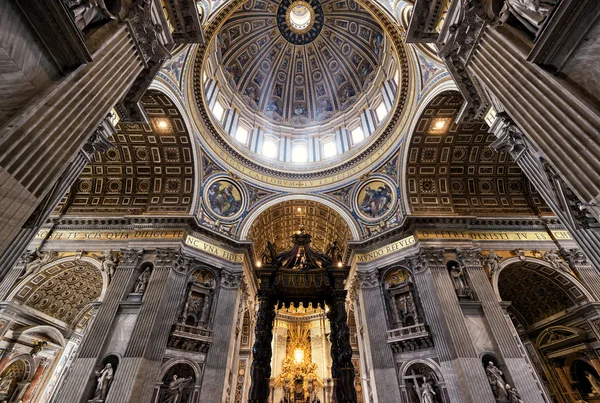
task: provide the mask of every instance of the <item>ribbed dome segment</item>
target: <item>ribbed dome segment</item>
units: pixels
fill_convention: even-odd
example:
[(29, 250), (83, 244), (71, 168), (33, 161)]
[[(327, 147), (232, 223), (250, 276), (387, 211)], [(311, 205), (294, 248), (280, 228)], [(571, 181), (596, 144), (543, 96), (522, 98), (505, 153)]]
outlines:
[[(284, 0), (280, 3), (275, 1), (251, 0), (229, 18), (221, 29), (218, 40), (221, 57), (221, 65), (233, 91), (238, 93), (248, 108), (277, 124), (304, 125), (328, 121), (349, 108), (372, 83), (383, 56), (383, 30), (367, 11), (352, 0), (334, 1), (328, 0), (321, 2), (317, 0), (304, 1)], [(305, 33), (293, 32), (288, 10), (297, 3), (308, 4), (312, 9), (313, 23)]]

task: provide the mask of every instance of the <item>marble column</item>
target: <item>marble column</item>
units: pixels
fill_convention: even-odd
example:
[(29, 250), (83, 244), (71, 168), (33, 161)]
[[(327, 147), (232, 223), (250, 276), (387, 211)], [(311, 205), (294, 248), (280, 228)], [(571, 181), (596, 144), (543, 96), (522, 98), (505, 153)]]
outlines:
[(367, 367), (369, 371), (370, 385), (376, 403), (396, 402), (400, 401), (396, 370), (392, 352), (387, 342), (387, 332), (388, 328), (385, 313), (385, 308), (381, 292), (379, 276), (376, 270), (364, 271), (357, 271), (360, 288), (358, 295), (360, 311), (355, 313), (361, 316), (361, 322), (363, 326), (363, 339), (365, 347), (364, 353), (367, 359)]
[(415, 282), (418, 294), (422, 301), (426, 319), (430, 327), (434, 343), (448, 388), (451, 401), (474, 403), (495, 402), (483, 365), (477, 354), (467, 327), (463, 313), (451, 278), (445, 264), (444, 251), (440, 249), (423, 249), (419, 255), (409, 260), (413, 270)]
[(591, 291), (597, 301), (600, 300), (600, 275), (599, 271), (592, 267), (591, 262), (583, 252), (582, 250), (575, 248), (571, 249), (561, 249), (560, 253), (568, 263), (570, 267), (583, 284)]
[[(109, 139), (115, 132), (115, 128), (106, 117), (70, 163), (28, 219), (10, 245), (0, 257), (0, 279), (7, 278), (8, 284), (12, 285), (20, 273), (10, 270), (34, 238), (37, 233), (63, 197), (80, 175), (84, 168), (91, 160), (96, 152), (103, 153), (115, 146)], [(5, 280), (0, 286), (0, 296), (5, 296)]]
[(480, 249), (468, 249), (466, 250), (457, 250), (457, 255), (464, 265), (474, 291), (481, 303), (483, 311), (496, 345), (497, 345), (504, 364), (512, 382), (506, 379), (519, 393), (524, 400), (533, 403), (542, 403), (546, 401), (540, 386), (536, 381), (532, 368), (522, 355), (516, 340), (511, 330), (495, 293), (481, 264), (480, 257)]
[[(480, 37), (478, 45), (471, 56), (470, 67), (473, 75), (485, 88), (497, 98), (514, 121), (541, 151), (582, 201), (586, 203), (600, 203), (600, 156), (600, 144), (596, 135), (600, 130), (600, 113), (597, 107), (589, 102), (561, 78), (552, 75), (526, 59), (527, 55), (508, 36), (501, 33), (497, 27), (487, 26)], [(597, 219), (599, 213), (594, 212)]]
[(143, 63), (128, 24), (121, 24), (105, 42), (101, 44), (92, 56), (93, 62), (83, 65), (41, 94), (0, 130), (0, 253), (4, 253), (17, 236), (28, 219), (37, 207), (51, 191), (54, 185), (88, 139), (118, 101), (123, 97), (143, 68)]
[(156, 253), (156, 262), (154, 266), (144, 294), (136, 322), (106, 399), (106, 403), (144, 403), (151, 400), (153, 388), (148, 385), (154, 385), (158, 377), (164, 353), (172, 326), (177, 320), (178, 309), (184, 297), (191, 260), (184, 258), (180, 259), (186, 264), (179, 264), (177, 251), (170, 249), (158, 249)]
[[(571, 235), (588, 258), (593, 266), (600, 270), (600, 233), (597, 228), (594, 229), (590, 227), (598, 224), (597, 220), (590, 216), (591, 212), (586, 210), (585, 205), (580, 202), (563, 179), (551, 166), (542, 164), (542, 159), (548, 158), (542, 152), (520, 128), (507, 115), (500, 115), (489, 130), (496, 135), (497, 139), (491, 146), (497, 150), (507, 152), (520, 167), (531, 182)], [(591, 278), (593, 284), (597, 284), (599, 280)]]
[(63, 403), (80, 403), (90, 392), (92, 375), (109, 333), (120, 303), (127, 294), (131, 277), (142, 256), (142, 251), (134, 250), (124, 250), (119, 259), (119, 264), (112, 278), (103, 301), (94, 320), (89, 326), (78, 350), (78, 354), (72, 364), (68, 375), (62, 384), (55, 401)]
[(206, 364), (204, 368), (203, 385), (200, 395), (200, 402), (217, 402), (223, 400), (227, 378), (227, 370), (232, 367), (232, 361), (235, 345), (235, 326), (237, 322), (238, 310), (241, 294), (242, 271), (231, 271), (223, 269), (221, 273), (221, 280), (218, 298), (216, 302), (215, 317), (213, 332), (213, 343), (210, 347), (206, 360)]

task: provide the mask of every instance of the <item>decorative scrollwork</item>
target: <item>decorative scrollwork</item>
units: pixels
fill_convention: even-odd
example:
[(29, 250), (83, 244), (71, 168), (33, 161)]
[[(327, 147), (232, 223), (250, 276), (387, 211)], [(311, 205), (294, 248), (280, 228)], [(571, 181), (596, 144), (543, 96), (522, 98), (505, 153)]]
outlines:
[(379, 275), (376, 270), (373, 270), (368, 272), (357, 272), (357, 277), (361, 288), (371, 288), (378, 287), (380, 284)]

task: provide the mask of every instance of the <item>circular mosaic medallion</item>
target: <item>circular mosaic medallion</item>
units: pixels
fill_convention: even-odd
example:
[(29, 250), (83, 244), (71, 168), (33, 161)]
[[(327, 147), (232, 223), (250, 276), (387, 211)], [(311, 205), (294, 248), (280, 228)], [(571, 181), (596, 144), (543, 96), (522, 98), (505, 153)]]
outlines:
[(315, 40), (321, 31), (324, 22), (324, 18), (322, 6), (318, 0), (282, 0), (277, 11), (277, 23), (279, 30), (285, 39), (289, 42), (296, 45), (305, 45)]
[(354, 204), (355, 210), (360, 217), (367, 221), (379, 221), (387, 216), (395, 210), (397, 195), (396, 187), (388, 180), (381, 178), (376, 178), (367, 181), (360, 186), (354, 196)]
[(216, 177), (209, 181), (205, 186), (203, 194), (204, 203), (207, 209), (214, 216), (224, 221), (232, 221), (240, 217), (245, 209), (246, 198), (240, 185), (234, 181), (226, 177)]

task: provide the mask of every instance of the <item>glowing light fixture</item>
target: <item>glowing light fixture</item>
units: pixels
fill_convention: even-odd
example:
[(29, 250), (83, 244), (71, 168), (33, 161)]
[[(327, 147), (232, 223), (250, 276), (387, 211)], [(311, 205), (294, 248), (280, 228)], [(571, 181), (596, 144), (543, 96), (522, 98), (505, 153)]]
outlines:
[(158, 120), (157, 124), (160, 129), (166, 129), (168, 127), (168, 123), (165, 119), (162, 119)]
[(301, 364), (304, 360), (304, 351), (301, 349), (298, 349), (294, 350), (294, 362), (297, 364)]
[(440, 130), (444, 128), (445, 124), (446, 123), (442, 120), (440, 120), (436, 122), (434, 126), (435, 129)]

